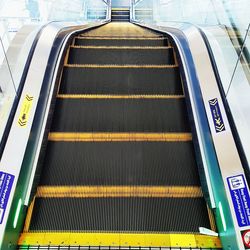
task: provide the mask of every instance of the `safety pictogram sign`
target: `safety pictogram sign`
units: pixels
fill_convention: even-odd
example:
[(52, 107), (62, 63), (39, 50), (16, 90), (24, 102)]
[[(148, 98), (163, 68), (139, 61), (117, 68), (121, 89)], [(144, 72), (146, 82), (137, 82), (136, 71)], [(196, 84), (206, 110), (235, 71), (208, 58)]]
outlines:
[(34, 98), (31, 96), (27, 94), (24, 99), (21, 107), (21, 111), (18, 119), (18, 125), (23, 128), (25, 128), (27, 125), (31, 109), (33, 101)]

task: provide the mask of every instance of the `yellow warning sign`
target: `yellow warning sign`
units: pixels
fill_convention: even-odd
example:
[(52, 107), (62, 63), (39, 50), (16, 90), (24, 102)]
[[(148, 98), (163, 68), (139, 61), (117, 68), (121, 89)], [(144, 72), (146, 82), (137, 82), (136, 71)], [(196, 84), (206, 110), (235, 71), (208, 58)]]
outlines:
[(31, 109), (33, 101), (33, 97), (28, 95), (26, 95), (21, 107), (21, 111), (19, 116), (18, 123), (19, 126), (25, 128), (27, 125)]

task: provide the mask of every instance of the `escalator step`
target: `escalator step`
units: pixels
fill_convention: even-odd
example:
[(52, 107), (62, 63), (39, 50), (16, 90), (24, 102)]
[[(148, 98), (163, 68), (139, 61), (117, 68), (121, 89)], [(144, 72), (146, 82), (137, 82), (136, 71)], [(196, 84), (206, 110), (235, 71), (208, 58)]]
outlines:
[(200, 186), (192, 141), (187, 142), (48, 142), (44, 164), (46, 166), (43, 170), (41, 178), (40, 185), (45, 186), (53, 185), (57, 186), (90, 185), (105, 185), (110, 186), (125, 185), (135, 185), (172, 186)]
[(173, 49), (168, 47), (164, 48), (154, 49), (146, 49), (144, 46), (140, 49), (114, 49), (110, 48), (106, 49), (98, 49), (98, 47), (95, 49), (88, 48), (84, 49), (84, 48), (71, 47), (69, 56), (68, 60), (68, 64), (114, 64), (145, 65), (164, 65), (168, 64), (173, 65), (175, 64), (173, 52)]
[(172, 68), (131, 68), (78, 68), (64, 67), (60, 88), (60, 94), (160, 94), (179, 95), (183, 94), (179, 69), (178, 67)]
[(188, 132), (190, 131), (184, 99), (57, 99), (51, 131), (58, 132), (176, 132)]
[(81, 34), (81, 36), (88, 37), (90, 36), (103, 38), (104, 37), (116, 37), (120, 38), (125, 37), (138, 37), (139, 39), (146, 38), (153, 38), (161, 37), (165, 36), (161, 33), (153, 31), (149, 29), (144, 29), (136, 25), (129, 23), (119, 23), (113, 22), (106, 25), (104, 25), (98, 28), (92, 29)]
[(124, 21), (129, 22), (130, 21), (130, 17), (125, 15), (120, 15), (122, 16), (112, 16), (111, 19), (113, 21)]
[(145, 198), (131, 197), (129, 198), (39, 198), (36, 199), (30, 225), (30, 232), (39, 231), (101, 231), (110, 232), (114, 231), (123, 232), (181, 232), (198, 232), (200, 227), (210, 228), (210, 224), (208, 216), (206, 204), (203, 198)]
[(92, 39), (80, 38), (76, 38), (75, 40), (75, 44), (73, 45), (80, 46), (168, 46), (169, 44), (167, 38), (153, 39), (147, 39), (145, 38), (144, 40), (138, 39), (125, 39), (127, 38), (121, 39)]
[(111, 16), (116, 15), (125, 15), (129, 16), (130, 15), (130, 11), (128, 10), (113, 10), (112, 9)]
[(120, 22), (129, 23), (130, 21), (130, 19), (126, 20), (128, 19), (123, 19), (125, 20), (121, 19), (119, 20), (112, 20), (112, 22)]

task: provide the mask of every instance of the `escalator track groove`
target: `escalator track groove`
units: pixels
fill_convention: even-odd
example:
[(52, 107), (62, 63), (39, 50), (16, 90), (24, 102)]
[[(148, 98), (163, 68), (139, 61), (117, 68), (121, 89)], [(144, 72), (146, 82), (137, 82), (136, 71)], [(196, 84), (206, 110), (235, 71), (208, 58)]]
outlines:
[(92, 247), (174, 247), (191, 249), (196, 248), (221, 248), (220, 243), (217, 237), (199, 235), (199, 227), (216, 230), (212, 213), (204, 199), (199, 178), (198, 170), (186, 106), (185, 96), (174, 49), (165, 35), (123, 22), (107, 24), (99, 28), (93, 29), (75, 37), (67, 52), (60, 82), (41, 175), (37, 192), (29, 207), (24, 229), (19, 241), (20, 246), (43, 245), (73, 247), (79, 246)]

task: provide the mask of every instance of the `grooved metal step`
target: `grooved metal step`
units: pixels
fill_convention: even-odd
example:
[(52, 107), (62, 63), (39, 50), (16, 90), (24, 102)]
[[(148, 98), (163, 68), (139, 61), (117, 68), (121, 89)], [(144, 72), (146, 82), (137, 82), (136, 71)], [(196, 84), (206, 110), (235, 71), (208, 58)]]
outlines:
[(30, 231), (79, 231), (98, 232), (102, 231), (107, 232), (139, 232), (199, 232), (199, 226), (210, 228), (207, 208), (202, 198), (134, 198), (129, 198), (40, 198), (36, 199), (30, 225)]
[(46, 167), (43, 170), (40, 185), (65, 185), (69, 186), (78, 185), (105, 185), (109, 186), (116, 185), (123, 186), (134, 185), (143, 186), (147, 185), (158, 186), (199, 186), (200, 184), (193, 148), (192, 141), (182, 142), (88, 142), (54, 142), (50, 141), (48, 145), (44, 163)]
[(101, 49), (79, 48), (71, 47), (69, 56), (68, 60), (68, 64), (128, 64), (132, 64), (145, 65), (149, 64), (155, 65), (160, 64), (175, 64), (173, 53), (173, 49), (171, 48), (147, 49), (141, 48), (143, 49), (137, 50), (128, 48), (126, 49), (111, 49), (113, 48), (105, 49)]
[(165, 94), (174, 95), (183, 94), (179, 68), (149, 68), (147, 69), (141, 68), (76, 68), (64, 67), (59, 93), (64, 94), (138, 94)]
[(167, 38), (155, 39), (146, 39), (146, 38), (142, 40), (136, 38), (132, 39), (126, 39), (128, 38), (120, 39), (111, 39), (113, 38), (105, 39), (101, 38), (97, 39), (87, 39), (83, 37), (77, 37), (75, 40), (74, 45), (78, 45), (87, 46), (91, 45), (94, 46), (169, 46), (168, 40)]
[(185, 104), (185, 100), (181, 99), (100, 99), (57, 99), (55, 109), (54, 118), (52, 124), (51, 131), (58, 132), (189, 132), (190, 130)]

